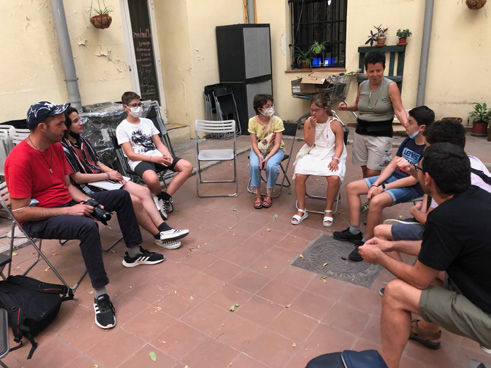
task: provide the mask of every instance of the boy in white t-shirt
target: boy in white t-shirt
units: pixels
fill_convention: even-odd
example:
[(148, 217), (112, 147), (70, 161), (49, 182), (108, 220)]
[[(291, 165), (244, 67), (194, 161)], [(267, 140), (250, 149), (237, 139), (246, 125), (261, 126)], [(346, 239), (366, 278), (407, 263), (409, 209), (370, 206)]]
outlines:
[[(158, 131), (151, 120), (141, 117), (143, 111), (140, 96), (134, 92), (125, 92), (122, 96), (123, 107), (128, 114), (126, 119), (119, 124), (116, 130), (116, 134), (118, 142), (122, 147), (131, 169), (136, 173), (142, 177), (150, 190), (155, 196), (156, 204), (165, 220), (167, 218), (167, 214), (173, 211), (173, 201), (171, 196), (178, 190), (191, 174), (193, 166), (188, 161), (172, 155), (160, 139)], [(158, 168), (163, 168), (178, 172), (169, 184), (166, 191), (162, 191), (161, 185), (156, 172)]]

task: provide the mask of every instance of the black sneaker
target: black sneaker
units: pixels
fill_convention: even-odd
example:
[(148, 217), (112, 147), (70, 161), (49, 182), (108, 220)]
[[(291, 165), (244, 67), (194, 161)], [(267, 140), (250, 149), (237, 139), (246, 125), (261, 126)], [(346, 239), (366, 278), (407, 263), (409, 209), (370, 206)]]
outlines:
[(349, 241), (355, 243), (356, 243), (362, 240), (363, 236), (361, 232), (357, 234), (352, 234), (349, 230), (349, 226), (348, 228), (342, 231), (333, 232), (333, 235), (334, 239), (344, 241)]
[(363, 245), (364, 243), (365, 242), (361, 241), (356, 244), (355, 243), (355, 248), (348, 256), (348, 258), (352, 261), (357, 262), (359, 262), (363, 261), (363, 257), (359, 254), (358, 249), (358, 247)]
[(149, 265), (157, 264), (163, 262), (165, 258), (162, 254), (151, 252), (140, 247), (140, 253), (131, 259), (126, 251), (122, 262), (123, 266), (130, 268), (133, 267), (144, 264)]
[(107, 294), (102, 294), (98, 298), (94, 298), (95, 322), (100, 328), (105, 329), (109, 329), (115, 327), (116, 324), (115, 311), (114, 307)]

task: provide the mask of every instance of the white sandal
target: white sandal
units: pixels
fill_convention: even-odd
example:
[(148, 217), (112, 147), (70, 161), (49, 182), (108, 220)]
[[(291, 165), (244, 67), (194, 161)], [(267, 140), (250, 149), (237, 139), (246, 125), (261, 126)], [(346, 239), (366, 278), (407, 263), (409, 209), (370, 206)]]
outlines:
[[(323, 226), (326, 227), (331, 227), (333, 224), (333, 217), (331, 216), (324, 216), (323, 221)], [(325, 210), (325, 213), (331, 213), (334, 211), (330, 210)]]
[(291, 224), (295, 225), (299, 225), (300, 224), (308, 217), (308, 212), (307, 214), (306, 209), (302, 210), (303, 209), (298, 209), (298, 211), (303, 213), (302, 217), (296, 214), (294, 215), (293, 216), (291, 220)]

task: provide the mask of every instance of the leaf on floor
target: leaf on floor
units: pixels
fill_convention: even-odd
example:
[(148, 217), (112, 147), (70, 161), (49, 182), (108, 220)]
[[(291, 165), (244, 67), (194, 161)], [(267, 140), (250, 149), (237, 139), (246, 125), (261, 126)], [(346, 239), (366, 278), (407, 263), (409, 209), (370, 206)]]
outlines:
[(44, 271), (46, 272), (50, 270), (50, 269), (49, 265)]
[(12, 255), (15, 256), (17, 255), (17, 252), (13, 252)]
[(192, 252), (194, 252), (198, 251), (198, 249), (192, 248), (188, 249)]
[(194, 300), (194, 297), (192, 296), (190, 296), (190, 300)]
[(273, 216), (275, 220), (276, 219), (279, 217), (278, 214), (276, 214)]
[(290, 308), (292, 304), (288, 304), (284, 306), (286, 307), (284, 308)]
[(227, 229), (231, 230), (233, 227), (227, 227)]
[(295, 348), (297, 347), (295, 346), (297, 346), (295, 342), (293, 344), (292, 342), (292, 347)]
[(156, 361), (157, 359), (156, 353), (152, 351), (152, 352), (149, 353), (149, 355), (152, 360), (152, 361)]
[(268, 231), (266, 232), (271, 232), (271, 229), (269, 228), (265, 229)]
[(324, 263), (323, 266), (324, 267), (328, 265), (328, 263)]
[(304, 258), (303, 254), (300, 254), (299, 257), (303, 259), (304, 259)]
[(238, 210), (235, 208), (232, 210), (235, 212)]

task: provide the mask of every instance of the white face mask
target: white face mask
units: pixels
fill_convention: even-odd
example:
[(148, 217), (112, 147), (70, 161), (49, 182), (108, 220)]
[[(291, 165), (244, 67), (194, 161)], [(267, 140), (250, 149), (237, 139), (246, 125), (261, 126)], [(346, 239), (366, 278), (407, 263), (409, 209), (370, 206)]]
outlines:
[(129, 114), (134, 117), (137, 118), (141, 117), (143, 110), (142, 106), (137, 106), (139, 107), (132, 107), (130, 108), (130, 112)]
[(274, 107), (270, 107), (270, 108), (264, 110), (262, 113), (264, 116), (269, 117), (273, 116), (275, 112)]

